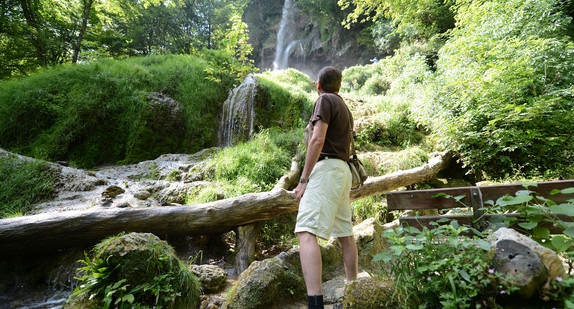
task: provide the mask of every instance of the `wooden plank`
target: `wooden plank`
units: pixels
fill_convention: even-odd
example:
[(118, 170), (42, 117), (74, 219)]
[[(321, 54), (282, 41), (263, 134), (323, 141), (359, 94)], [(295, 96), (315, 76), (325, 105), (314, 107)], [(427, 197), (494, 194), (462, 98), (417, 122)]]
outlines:
[(481, 191), (479, 187), (471, 188), (471, 194), (470, 198), (473, 211), (473, 220), (475, 227), (486, 227), (487, 225), (484, 219), (484, 204)]
[[(398, 191), (386, 193), (388, 210), (409, 210), (432, 209), (447, 209), (473, 206), (472, 193), (477, 189), (481, 191), (483, 201), (495, 200), (506, 195), (514, 195), (517, 191), (526, 190), (523, 184), (509, 184), (507, 185), (500, 185), (473, 187), (465, 187), (443, 188), (424, 190)], [(552, 200), (557, 203), (565, 203), (570, 199), (574, 199), (574, 194), (564, 194), (550, 195), (550, 192), (555, 189), (564, 189), (574, 187), (574, 179), (569, 180), (553, 181), (536, 183), (538, 187), (529, 187), (529, 190), (536, 192), (539, 195)], [(453, 196), (465, 196), (458, 202), (452, 198), (447, 198), (443, 196), (434, 197), (441, 193)]]
[(431, 209), (447, 209), (465, 207), (452, 198), (446, 198), (443, 196), (433, 197), (440, 193), (444, 193), (448, 195), (457, 196), (465, 195), (466, 197), (460, 201), (470, 206), (471, 203), (469, 197), (471, 193), (471, 187), (458, 187), (456, 188), (447, 188), (423, 190), (391, 192), (387, 193), (387, 202), (389, 210), (408, 210)]
[[(547, 198), (559, 204), (561, 203), (565, 203), (570, 199), (574, 199), (574, 194), (560, 194), (552, 195), (549, 193), (556, 189), (561, 190), (574, 187), (574, 178), (569, 180), (541, 182), (536, 183), (537, 187), (529, 186), (528, 190), (536, 192), (540, 196)], [(495, 201), (499, 198), (508, 195), (515, 195), (516, 191), (525, 190), (524, 184), (510, 184), (508, 185), (503, 185), (483, 186), (479, 187), (482, 193), (484, 202), (490, 200)]]
[(442, 224), (449, 224), (451, 220), (455, 220), (461, 225), (471, 225), (472, 216), (468, 215), (443, 215), (439, 216), (421, 216), (403, 217), (399, 218), (400, 225), (406, 226), (415, 227), (422, 230), (423, 225), (431, 229), (437, 226), (431, 225), (431, 222), (435, 222), (441, 219), (448, 219), (449, 221)]
[[(471, 215), (441, 215), (437, 216), (411, 216), (399, 218), (400, 224), (404, 226), (417, 227), (415, 228), (421, 229), (425, 226), (430, 229), (431, 229), (437, 226), (430, 223), (432, 222), (436, 222), (441, 219), (447, 219), (449, 220), (439, 224), (450, 224), (451, 220), (456, 220), (461, 225), (471, 226), (474, 219)], [(548, 228), (551, 234), (561, 234), (564, 230), (549, 222), (542, 222), (538, 227)], [(518, 217), (521, 215), (513, 212), (508, 214), (487, 214), (482, 218), (485, 222), (489, 222), (494, 217)], [(574, 218), (563, 215), (557, 215), (557, 217), (566, 222), (572, 222)], [(522, 233), (529, 233), (525, 230), (516, 224), (510, 227)]]

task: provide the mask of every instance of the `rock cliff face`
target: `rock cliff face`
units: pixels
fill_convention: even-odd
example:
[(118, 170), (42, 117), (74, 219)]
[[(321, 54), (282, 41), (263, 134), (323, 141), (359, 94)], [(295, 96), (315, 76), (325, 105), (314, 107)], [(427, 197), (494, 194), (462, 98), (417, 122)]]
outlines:
[[(284, 8), (284, 2), (272, 2), (261, 0), (251, 2), (244, 15), (244, 21), (249, 25), (250, 33), (250, 42), (254, 48), (253, 56), (257, 65), (261, 70), (278, 69), (289, 67), (297, 69), (314, 79), (321, 68), (328, 65), (336, 66), (341, 69), (358, 64), (366, 64), (375, 56), (381, 58), (385, 56), (377, 53), (372, 42), (368, 29), (371, 23), (354, 24), (348, 30), (341, 25), (347, 14), (338, 7), (335, 1), (330, 0), (314, 6), (302, 7), (301, 1), (291, 0), (285, 0), (287, 4)], [(284, 57), (278, 56), (277, 51), (284, 53)]]

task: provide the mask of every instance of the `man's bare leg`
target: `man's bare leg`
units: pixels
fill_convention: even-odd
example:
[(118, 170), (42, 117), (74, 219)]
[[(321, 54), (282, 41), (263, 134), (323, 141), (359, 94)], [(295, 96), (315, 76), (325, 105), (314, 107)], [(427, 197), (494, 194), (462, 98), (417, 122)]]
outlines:
[(300, 251), (300, 257), (303, 274), (306, 285), (308, 296), (322, 295), (322, 263), (320, 247), (319, 247), (316, 236), (308, 232), (299, 232), (297, 235), (299, 241)]
[(355, 280), (357, 278), (358, 270), (358, 252), (354, 236), (347, 237), (340, 237), (338, 238), (342, 245), (343, 257), (345, 272), (347, 281)]

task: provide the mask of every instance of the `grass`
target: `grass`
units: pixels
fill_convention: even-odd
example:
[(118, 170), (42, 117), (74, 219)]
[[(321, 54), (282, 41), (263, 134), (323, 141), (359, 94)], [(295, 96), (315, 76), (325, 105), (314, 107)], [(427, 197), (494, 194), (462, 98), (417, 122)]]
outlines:
[(197, 189), (186, 197), (185, 204), (196, 204), (209, 202), (220, 199), (233, 197), (248, 193), (267, 191), (272, 189), (281, 176), (289, 171), (292, 157), (295, 153), (302, 138), (303, 129), (296, 129), (286, 132), (275, 129), (260, 131), (248, 142), (225, 148), (216, 153), (203, 165), (194, 167), (206, 175), (206, 180), (212, 180), (216, 185)]
[(29, 161), (22, 160), (14, 155), (4, 155), (0, 154), (1, 159), (0, 164), (0, 218), (12, 217), (26, 215), (32, 208), (34, 204), (41, 202), (51, 197), (55, 191), (54, 184), (54, 171), (50, 170), (49, 166), (40, 161)]

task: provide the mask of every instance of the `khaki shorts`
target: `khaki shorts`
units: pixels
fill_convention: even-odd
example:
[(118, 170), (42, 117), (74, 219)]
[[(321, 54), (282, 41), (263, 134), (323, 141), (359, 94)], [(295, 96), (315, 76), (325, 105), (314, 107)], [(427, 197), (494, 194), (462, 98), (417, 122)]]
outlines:
[(350, 203), (349, 194), (351, 186), (351, 174), (347, 163), (338, 159), (327, 159), (317, 162), (310, 176), (308, 185), (300, 202), (295, 230), (295, 232), (308, 232), (324, 239), (331, 237), (345, 237), (353, 235), (352, 222), (352, 213), (350, 207)]

